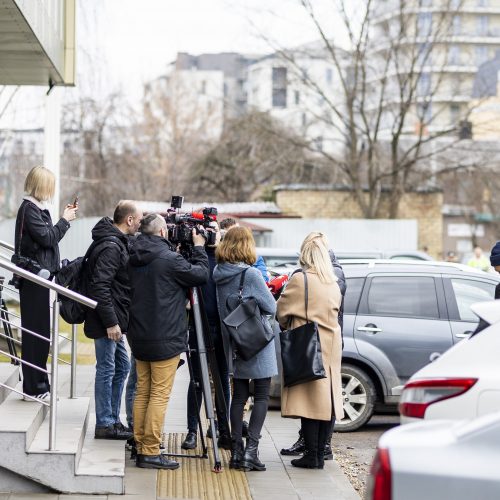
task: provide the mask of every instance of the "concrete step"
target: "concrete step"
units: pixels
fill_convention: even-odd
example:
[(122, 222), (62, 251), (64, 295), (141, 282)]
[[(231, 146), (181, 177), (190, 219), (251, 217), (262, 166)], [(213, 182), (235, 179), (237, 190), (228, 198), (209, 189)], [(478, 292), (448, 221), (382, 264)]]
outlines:
[[(81, 460), (88, 423), (90, 402), (89, 398), (80, 398), (74, 399), (60, 398), (58, 402), (56, 433), (56, 450), (48, 451), (50, 414), (40, 404), (22, 401), (17, 394), (8, 398), (0, 407), (0, 446), (6, 444), (8, 452), (0, 454), (0, 466), (34, 482), (60, 492), (67, 493), (94, 494), (122, 494), (124, 490), (124, 466), (125, 462), (124, 441), (111, 452), (106, 441), (97, 441), (85, 447), (85, 458)], [(10, 424), (4, 422), (4, 417), (9, 417)], [(42, 419), (36, 411), (41, 412)]]
[[(19, 382), (19, 375), (20, 371), (18, 366), (13, 365), (9, 363), (0, 363), (0, 383), (7, 385), (9, 387), (15, 387)], [(0, 405), (4, 401), (12, 391), (10, 391), (6, 388), (0, 385)]]

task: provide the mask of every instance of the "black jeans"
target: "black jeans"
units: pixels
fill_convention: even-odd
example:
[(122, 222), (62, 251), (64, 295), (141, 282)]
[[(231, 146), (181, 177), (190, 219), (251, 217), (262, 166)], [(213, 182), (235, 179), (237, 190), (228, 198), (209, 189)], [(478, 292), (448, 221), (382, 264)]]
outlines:
[[(198, 424), (198, 416), (201, 408), (202, 398), (201, 371), (198, 354), (194, 352), (191, 358), (194, 378), (197, 384), (196, 390), (191, 382), (189, 386), (187, 397), (187, 423), (189, 432), (197, 432)], [(219, 374), (227, 407), (229, 406), (230, 396), (230, 387), (228, 370), (225, 355), (221, 331), (219, 326), (210, 325), (210, 333), (212, 340)], [(227, 412), (220, 408), (216, 405), (216, 410), (219, 426), (220, 433), (229, 433), (229, 429), (224, 429), (224, 423), (225, 419), (223, 414)], [(190, 331), (189, 340), (189, 346), (191, 350), (198, 350), (197, 339), (194, 331)]]
[[(49, 290), (28, 280), (22, 280), (19, 292), (20, 296), (21, 326), (38, 334), (50, 340), (50, 295)], [(23, 331), (22, 336), (22, 360), (23, 360), (43, 369), (47, 370), (47, 361), (50, 347), (50, 343)], [(48, 376), (49, 375), (22, 363), (23, 383), (23, 393), (34, 396), (50, 391)]]
[[(259, 440), (261, 436), (261, 432), (267, 413), (268, 407), (271, 378), (264, 378), (262, 379), (253, 379), (254, 387), (254, 403), (249, 423), (248, 434), (250, 439)], [(249, 383), (249, 379), (239, 379), (233, 378), (233, 396), (230, 413), (231, 415), (231, 435), (234, 440), (241, 441), (242, 437), (242, 424), (245, 404), (250, 394)]]

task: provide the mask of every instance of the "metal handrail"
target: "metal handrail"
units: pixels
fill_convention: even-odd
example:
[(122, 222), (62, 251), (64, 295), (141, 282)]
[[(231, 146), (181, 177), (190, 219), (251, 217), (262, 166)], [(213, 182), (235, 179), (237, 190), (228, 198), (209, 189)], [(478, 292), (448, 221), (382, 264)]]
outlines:
[[(49, 424), (49, 451), (56, 450), (56, 432), (58, 380), (58, 361), (71, 365), (71, 374), (70, 397), (75, 398), (76, 353), (77, 335), (76, 325), (72, 325), (71, 339), (59, 333), (60, 295), (64, 296), (92, 309), (97, 306), (97, 302), (36, 275), (11, 263), (6, 257), (0, 255), (0, 267), (56, 293), (51, 309), (52, 315), (52, 326), (50, 338), (46, 338), (19, 325), (15, 325), (4, 317), (1, 321), (22, 330), (22, 331), (49, 342), (51, 346), (51, 367), (50, 372), (9, 353), (0, 350), (0, 353), (18, 361), (23, 365), (29, 366), (50, 376), (51, 383), (50, 404), (0, 382), (0, 387), (5, 387), (11, 391), (20, 394), (25, 398), (50, 407)], [(59, 337), (72, 341), (71, 361), (68, 362), (59, 358)], [(14, 251), (14, 247), (0, 240), (0, 247)]]
[(39, 285), (54, 291), (60, 294), (92, 309), (96, 309), (97, 302), (71, 290), (65, 288), (17, 266), (6, 260), (0, 256), (0, 267), (5, 269)]
[(6, 248), (6, 249), (11, 251), (13, 252), (15, 251), (15, 247), (14, 245), (4, 241), (0, 240), (0, 247)]

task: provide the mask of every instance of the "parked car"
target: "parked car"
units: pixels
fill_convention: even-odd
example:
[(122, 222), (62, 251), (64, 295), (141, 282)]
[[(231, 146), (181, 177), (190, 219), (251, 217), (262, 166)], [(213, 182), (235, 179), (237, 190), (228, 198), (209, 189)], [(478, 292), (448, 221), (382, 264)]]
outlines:
[(337, 252), (336, 255), (339, 260), (364, 259), (382, 259), (406, 261), (430, 261), (435, 260), (429, 255), (422, 251), (390, 251), (382, 251), (358, 252), (354, 251), (344, 252)]
[(470, 421), (457, 421), (440, 420), (425, 424), (419, 423), (395, 428), (382, 435), (367, 484), (365, 500), (466, 500), (475, 499), (482, 500), (496, 500), (500, 498), (500, 476), (497, 471), (500, 460), (500, 449), (498, 445), (500, 433), (500, 413), (495, 413)]
[(500, 350), (500, 300), (475, 304), (471, 309), (486, 323), (491, 325), (463, 342), (453, 347), (435, 361), (415, 373), (405, 385), (399, 406), (402, 424), (423, 419), (457, 419), (474, 418), (490, 412), (500, 411), (500, 375), (498, 354)]
[[(342, 362), (342, 377), (345, 418), (336, 424), (336, 431), (353, 431), (365, 424), (375, 412), (396, 412), (403, 387), (413, 374), (477, 329), (478, 318), (470, 309), (471, 304), (481, 301), (490, 301), (494, 296), (495, 287), (500, 281), (498, 275), (488, 274), (463, 265), (431, 261), (416, 262), (374, 261), (352, 261), (343, 265), (347, 283), (347, 292), (344, 305), (344, 348)], [(274, 406), (279, 403), (280, 389), (280, 377), (273, 379), (271, 391)]]

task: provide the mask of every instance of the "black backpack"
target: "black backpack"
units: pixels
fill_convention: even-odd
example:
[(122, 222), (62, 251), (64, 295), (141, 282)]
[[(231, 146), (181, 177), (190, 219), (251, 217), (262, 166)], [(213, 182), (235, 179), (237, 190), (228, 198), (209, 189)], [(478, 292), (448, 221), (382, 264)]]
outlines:
[[(87, 292), (85, 275), (86, 265), (93, 251), (98, 247), (102, 247), (100, 251), (105, 248), (100, 244), (110, 241), (123, 247), (123, 244), (118, 237), (112, 236), (92, 242), (85, 255), (70, 261), (66, 259), (62, 261), (62, 267), (55, 277), (55, 282), (59, 285), (82, 295), (86, 296)], [(60, 315), (68, 324), (80, 324), (84, 322), (86, 318), (87, 307), (71, 299), (60, 295)]]

